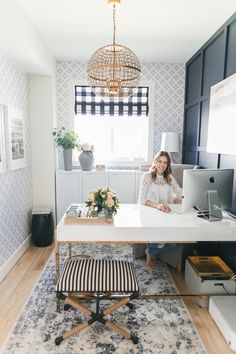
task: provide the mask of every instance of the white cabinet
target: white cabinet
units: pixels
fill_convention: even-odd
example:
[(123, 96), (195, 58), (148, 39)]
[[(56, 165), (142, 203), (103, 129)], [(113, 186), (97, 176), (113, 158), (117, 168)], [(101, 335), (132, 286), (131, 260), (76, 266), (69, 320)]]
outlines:
[(104, 171), (104, 172), (91, 171), (82, 172), (83, 178), (83, 202), (85, 202), (87, 200), (89, 192), (95, 190), (99, 188), (104, 188), (108, 187), (108, 172)]
[(118, 199), (119, 199), (121, 203), (135, 203), (135, 171), (110, 171), (109, 174), (109, 187), (116, 192), (116, 195)]
[(70, 203), (75, 203), (82, 202), (82, 173), (78, 171), (79, 172), (69, 171), (58, 171), (56, 175), (56, 193), (57, 215), (57, 222), (59, 221), (67, 209)]
[(135, 203), (137, 203), (139, 194), (140, 185), (141, 179), (144, 173), (143, 171), (136, 171), (136, 176), (135, 191)]
[(83, 203), (87, 200), (89, 192), (99, 188), (108, 187), (115, 191), (117, 197), (121, 203), (137, 203), (140, 182), (143, 172), (132, 170), (110, 170), (106, 171), (56, 171), (56, 193), (57, 215), (57, 222), (60, 220), (70, 204), (75, 203)]

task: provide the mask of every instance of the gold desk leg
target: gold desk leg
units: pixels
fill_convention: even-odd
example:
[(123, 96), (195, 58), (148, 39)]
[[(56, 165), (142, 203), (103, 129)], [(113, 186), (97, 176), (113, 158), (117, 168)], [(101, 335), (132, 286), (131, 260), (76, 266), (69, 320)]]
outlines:
[(72, 243), (70, 242), (68, 242), (68, 252), (70, 258), (72, 255)]
[[(55, 241), (55, 258), (56, 274), (56, 282), (57, 284), (60, 275), (59, 266), (59, 242), (57, 241)], [(60, 312), (60, 299), (57, 298), (57, 304), (56, 308), (57, 312)]]

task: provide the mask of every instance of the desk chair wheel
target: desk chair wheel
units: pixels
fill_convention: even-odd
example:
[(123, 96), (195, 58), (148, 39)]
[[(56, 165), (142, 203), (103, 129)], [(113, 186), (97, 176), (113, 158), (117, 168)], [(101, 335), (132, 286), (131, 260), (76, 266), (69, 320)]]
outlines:
[(60, 344), (63, 340), (63, 336), (60, 336), (55, 339), (55, 343), (56, 345), (60, 345)]
[(131, 303), (127, 303), (126, 305), (130, 310), (134, 308), (134, 305)]
[(137, 336), (131, 335), (130, 339), (131, 339), (134, 344), (138, 344), (139, 340), (139, 338)]
[(67, 304), (64, 305), (64, 310), (67, 311), (72, 307), (71, 305)]

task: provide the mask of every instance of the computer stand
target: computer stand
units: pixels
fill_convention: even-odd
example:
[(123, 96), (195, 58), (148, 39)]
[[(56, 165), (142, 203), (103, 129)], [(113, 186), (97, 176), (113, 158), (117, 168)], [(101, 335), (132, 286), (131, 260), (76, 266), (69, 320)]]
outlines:
[(202, 217), (209, 221), (219, 221), (223, 218), (222, 215), (221, 209), (219, 205), (219, 201), (218, 194), (217, 190), (208, 190), (207, 193), (207, 203), (208, 205), (207, 210), (203, 210), (198, 206), (197, 205), (194, 207), (197, 211), (197, 215), (198, 217)]
[(223, 218), (222, 215), (221, 209), (219, 205), (219, 201), (218, 194), (217, 190), (209, 190), (207, 191), (208, 205), (208, 211), (209, 209), (208, 220), (211, 221), (218, 221), (222, 219)]

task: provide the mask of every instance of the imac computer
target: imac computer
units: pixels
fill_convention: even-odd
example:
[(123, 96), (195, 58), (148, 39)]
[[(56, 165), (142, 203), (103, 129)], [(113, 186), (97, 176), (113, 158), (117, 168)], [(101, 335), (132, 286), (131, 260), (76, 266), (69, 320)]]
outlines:
[(182, 212), (186, 211), (192, 208), (197, 208), (199, 216), (203, 216), (210, 221), (213, 221), (222, 219), (222, 215), (221, 210), (231, 208), (233, 189), (234, 169), (194, 169), (192, 170), (184, 170), (183, 178), (182, 201)]

